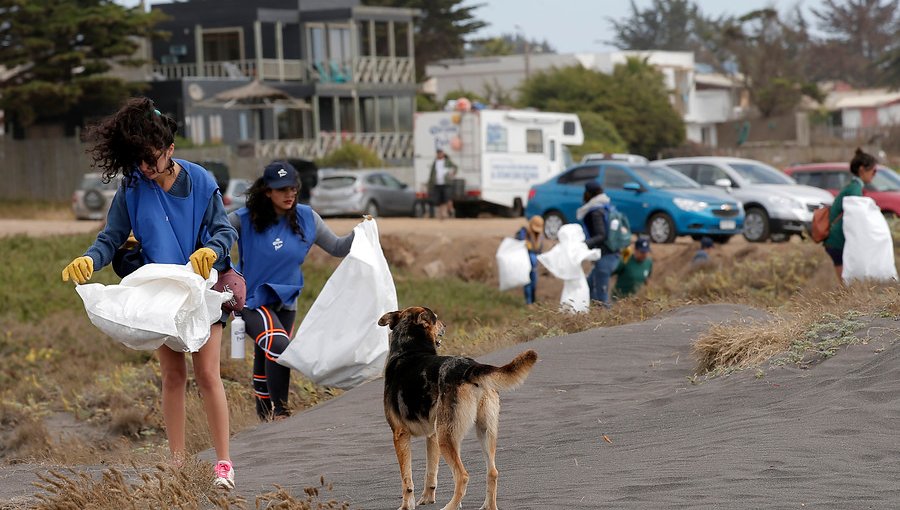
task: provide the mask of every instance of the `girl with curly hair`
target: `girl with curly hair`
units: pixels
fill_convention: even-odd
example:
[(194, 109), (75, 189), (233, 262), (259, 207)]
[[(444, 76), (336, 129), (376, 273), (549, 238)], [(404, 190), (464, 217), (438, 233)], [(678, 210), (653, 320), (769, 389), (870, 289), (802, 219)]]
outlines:
[[(110, 264), (117, 249), (125, 243), (131, 232), (140, 244), (143, 263), (190, 264), (197, 274), (207, 279), (212, 267), (224, 272), (231, 265), (228, 256), (237, 234), (227, 218), (220, 192), (212, 175), (199, 165), (173, 157), (177, 124), (173, 119), (160, 113), (149, 98), (131, 98), (115, 113), (90, 128), (89, 137), (93, 143), (91, 151), (95, 166), (100, 168), (107, 183), (121, 173), (123, 180), (110, 206), (105, 227), (84, 255), (75, 259), (62, 270), (62, 280), (82, 284), (89, 280), (94, 272)], [(224, 387), (220, 375), (220, 348), (224, 319), (211, 326), (209, 339), (199, 351), (192, 354), (194, 375), (201, 394), (211, 437), (218, 461), (215, 467), (215, 485), (229, 489), (234, 488), (234, 473), (229, 452), (229, 415)], [(170, 449), (176, 463), (183, 462), (185, 451), (185, 397), (187, 374), (186, 355), (163, 345), (156, 350), (162, 375), (162, 409)]]

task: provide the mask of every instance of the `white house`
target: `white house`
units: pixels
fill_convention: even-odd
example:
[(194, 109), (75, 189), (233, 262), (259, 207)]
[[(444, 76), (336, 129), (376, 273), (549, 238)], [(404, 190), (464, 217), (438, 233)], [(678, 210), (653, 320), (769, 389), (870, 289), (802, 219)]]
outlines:
[(716, 144), (714, 123), (733, 119), (739, 110), (741, 98), (734, 80), (721, 75), (697, 74), (693, 53), (662, 51), (613, 51), (615, 52), (559, 54), (532, 54), (443, 60), (426, 66), (426, 73), (430, 78), (429, 84), (438, 99), (442, 99), (448, 92), (461, 89), (480, 94), (492, 99), (500, 92), (516, 96), (519, 85), (532, 73), (579, 64), (586, 68), (605, 73), (611, 73), (617, 64), (625, 64), (628, 58), (644, 58), (663, 73), (666, 85), (671, 92), (670, 100), (685, 121), (688, 140), (712, 146)]

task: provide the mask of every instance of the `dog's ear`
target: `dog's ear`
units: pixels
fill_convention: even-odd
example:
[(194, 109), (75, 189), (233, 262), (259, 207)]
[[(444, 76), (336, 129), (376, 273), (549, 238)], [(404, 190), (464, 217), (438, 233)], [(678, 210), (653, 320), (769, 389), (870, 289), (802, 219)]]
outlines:
[(422, 307), (418, 312), (416, 316), (415, 323), (423, 327), (427, 328), (433, 326), (436, 320), (436, 314), (429, 309)]
[(400, 311), (395, 311), (384, 314), (378, 321), (378, 325), (383, 326), (389, 326), (391, 330), (394, 328), (399, 320), (400, 316)]

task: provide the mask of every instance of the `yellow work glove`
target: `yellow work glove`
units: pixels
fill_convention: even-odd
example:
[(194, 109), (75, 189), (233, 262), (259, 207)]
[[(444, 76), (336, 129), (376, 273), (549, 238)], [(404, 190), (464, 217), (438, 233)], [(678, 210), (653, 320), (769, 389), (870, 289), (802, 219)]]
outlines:
[(130, 234), (126, 241), (123, 245), (122, 247), (129, 250), (133, 248), (139, 244), (137, 240), (132, 233), (132, 234)]
[(622, 251), (621, 255), (623, 262), (627, 262), (633, 254), (633, 250), (632, 246), (625, 247)]
[(82, 256), (75, 259), (66, 266), (62, 272), (62, 278), (63, 282), (71, 280), (76, 283), (81, 284), (85, 283), (91, 278), (93, 271), (93, 259), (88, 256)]
[(196, 250), (189, 258), (193, 271), (204, 278), (208, 278), (212, 267), (217, 258), (216, 252), (209, 248), (204, 247)]

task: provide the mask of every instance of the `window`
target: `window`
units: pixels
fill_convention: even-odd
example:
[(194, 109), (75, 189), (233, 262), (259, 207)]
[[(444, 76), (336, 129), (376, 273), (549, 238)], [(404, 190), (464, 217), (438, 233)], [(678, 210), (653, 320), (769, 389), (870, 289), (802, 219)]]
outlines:
[(799, 172), (792, 175), (799, 184), (814, 186), (819, 187), (823, 187), (816, 184), (811, 184), (815, 181), (816, 182), (822, 183), (821, 175), (810, 172)]
[(559, 177), (557, 181), (559, 184), (582, 185), (588, 181), (596, 179), (599, 174), (599, 167), (595, 166), (583, 166), (575, 168), (570, 171), (563, 174)]
[(548, 144), (549, 148), (549, 160), (552, 162), (556, 161), (556, 144), (555, 140), (550, 140)]
[(508, 148), (507, 139), (508, 132), (506, 127), (498, 123), (488, 123), (486, 127), (486, 135), (485, 150), (488, 152), (507, 152)]
[(731, 180), (723, 170), (715, 166), (706, 164), (698, 164), (694, 165), (695, 172), (696, 172), (694, 180), (703, 185), (715, 185), (716, 181), (720, 179), (726, 179)]
[(380, 174), (383, 180), (386, 187), (399, 190), (404, 188), (404, 185), (397, 179), (393, 176), (389, 174)]
[(529, 153), (543, 153), (543, 143), (542, 130), (538, 129), (526, 129), (526, 151)]
[(697, 180), (697, 172), (696, 167), (699, 165), (683, 164), (667, 164), (667, 166), (675, 170), (692, 179)]
[(384, 186), (384, 183), (380, 174), (371, 174), (365, 178), (367, 184), (375, 186)]
[(203, 53), (205, 61), (230, 61), (242, 59), (242, 28), (219, 28), (217, 29), (204, 29), (203, 36)]
[(636, 182), (636, 180), (632, 177), (623, 169), (616, 167), (606, 166), (604, 174), (603, 185), (604, 189), (622, 189), (625, 183), (632, 182)]
[(567, 136), (571, 136), (575, 135), (576, 131), (575, 121), (564, 121), (563, 126), (563, 134)]
[(394, 123), (393, 97), (387, 96), (378, 98), (378, 111), (380, 132), (392, 132), (396, 130)]

